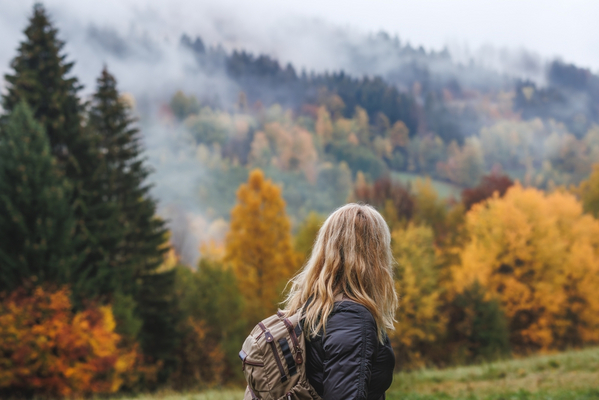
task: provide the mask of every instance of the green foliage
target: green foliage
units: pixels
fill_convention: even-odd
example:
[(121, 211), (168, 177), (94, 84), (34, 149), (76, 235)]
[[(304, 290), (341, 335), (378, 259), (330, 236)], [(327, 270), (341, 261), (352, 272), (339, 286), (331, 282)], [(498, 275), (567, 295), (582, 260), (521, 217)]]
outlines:
[(47, 137), (41, 125), (35, 121), (31, 111), (25, 102), (21, 101), (10, 114), (7, 123), (0, 132), (0, 291), (13, 289), (22, 284), (24, 279), (36, 277), (39, 282), (47, 282), (64, 283), (69, 281), (71, 273), (81, 260), (77, 254), (76, 242), (73, 237), (74, 223), (73, 211), (70, 205), (72, 189), (61, 174), (51, 153)]
[(298, 228), (297, 232), (294, 239), (294, 245), (295, 251), (301, 255), (303, 262), (307, 260), (310, 255), (319, 230), (326, 218), (312, 211), (305, 219)]
[(588, 179), (582, 182), (577, 190), (582, 202), (584, 211), (592, 215), (596, 218), (599, 218), (599, 163), (594, 165), (592, 172)]
[(116, 332), (122, 336), (128, 342), (134, 342), (138, 336), (142, 327), (143, 322), (136, 313), (136, 309), (137, 305), (132, 295), (127, 295), (117, 292), (113, 295), (112, 302), (112, 310), (117, 325), (116, 328)]
[(183, 120), (190, 115), (198, 113), (200, 109), (200, 105), (196, 97), (192, 95), (186, 96), (183, 92), (179, 90), (174, 95), (170, 102), (170, 106), (173, 113), (179, 120)]
[(372, 179), (378, 179), (386, 170), (386, 166), (384, 162), (378, 158), (376, 156), (368, 147), (355, 145), (346, 141), (336, 142), (332, 142), (329, 151), (337, 160), (346, 162), (354, 174), (360, 171), (367, 175)]
[(228, 118), (228, 114), (224, 114), (213, 111), (209, 108), (205, 107), (196, 115), (191, 115), (185, 120), (185, 124), (197, 142), (209, 145), (216, 143), (222, 145), (227, 141), (230, 133), (230, 128)]
[(112, 259), (110, 273), (114, 283), (113, 290), (133, 298), (137, 304), (136, 313), (143, 321), (139, 337), (146, 355), (165, 362), (164, 375), (177, 363), (172, 352), (178, 342), (173, 328), (178, 317), (173, 311), (175, 307), (174, 292), (174, 273), (170, 271), (158, 271), (165, 253), (166, 229), (163, 222), (155, 216), (156, 203), (149, 195), (149, 187), (146, 183), (149, 170), (144, 160), (138, 130), (133, 126), (134, 120), (130, 115), (127, 104), (120, 98), (115, 79), (105, 68), (98, 79), (97, 90), (93, 97), (90, 111), (89, 122), (97, 139), (99, 152), (103, 154), (105, 181), (100, 193), (115, 206), (115, 213), (122, 236), (117, 245), (110, 252)]
[(454, 361), (468, 362), (479, 361), (491, 361), (495, 359), (508, 356), (510, 352), (509, 335), (507, 320), (497, 299), (487, 299), (486, 290), (476, 281), (474, 284), (456, 296), (452, 303), (451, 320), (448, 325), (450, 330), (450, 341), (458, 354), (453, 356)]
[(57, 29), (53, 27), (43, 6), (37, 3), (33, 9), (33, 14), (25, 31), (26, 40), (21, 43), (17, 55), (11, 63), (14, 73), (6, 76), (8, 90), (4, 98), (4, 108), (9, 111), (14, 109), (20, 100), (24, 100), (31, 106), (36, 120), (40, 122), (48, 137), (50, 149), (65, 177), (72, 186), (73, 193), (69, 198), (69, 205), (74, 212), (75, 224), (73, 245), (77, 246), (76, 253), (83, 259), (71, 268), (67, 281), (71, 283), (75, 307), (81, 307), (83, 298), (100, 296), (103, 301), (107, 300), (105, 296), (113, 291), (114, 284), (111, 272), (115, 265), (111, 256), (121, 237), (116, 218), (116, 206), (105, 200), (103, 191), (107, 183), (105, 163), (99, 150), (97, 136), (88, 127), (84, 128), (80, 124), (82, 107), (77, 96), (80, 87), (76, 78), (68, 76), (73, 64), (64, 62), (65, 56), (60, 54), (64, 43), (57, 38)]
[(208, 335), (212, 341), (221, 347), (225, 355), (226, 365), (225, 378), (239, 378), (238, 355), (239, 347), (247, 334), (246, 330), (246, 323), (243, 313), (243, 302), (234, 273), (230, 270), (225, 268), (222, 263), (211, 259), (201, 258), (196, 271), (182, 265), (176, 268), (176, 291), (183, 322), (189, 320), (203, 321)]
[(163, 383), (177, 367), (178, 360), (174, 351), (177, 347), (181, 338), (176, 328), (182, 318), (177, 307), (177, 299), (175, 295), (175, 285), (176, 273), (174, 269), (165, 272), (142, 275), (139, 291), (135, 299), (138, 305), (138, 312), (143, 322), (138, 339), (141, 344), (144, 354), (154, 361), (161, 361), (163, 366), (159, 373), (159, 378)]
[(66, 168), (68, 179), (77, 176), (79, 166), (83, 159), (76, 151), (82, 139), (80, 132), (80, 115), (81, 107), (77, 94), (81, 87), (76, 78), (68, 76), (74, 64), (65, 62), (66, 55), (60, 54), (65, 43), (58, 39), (58, 31), (52, 25), (42, 4), (36, 3), (33, 8), (33, 14), (25, 31), (26, 39), (20, 44), (17, 55), (10, 64), (15, 73), (4, 75), (7, 82), (7, 92), (3, 97), (3, 108), (10, 112), (24, 99), (33, 111), (35, 117), (41, 124), (49, 138), (51, 151)]

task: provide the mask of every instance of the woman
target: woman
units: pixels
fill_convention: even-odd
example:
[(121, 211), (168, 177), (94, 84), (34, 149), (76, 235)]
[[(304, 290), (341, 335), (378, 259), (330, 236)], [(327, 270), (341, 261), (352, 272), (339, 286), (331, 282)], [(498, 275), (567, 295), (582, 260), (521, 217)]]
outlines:
[(302, 308), (305, 316), (304, 325), (306, 336), (306, 371), (310, 383), (324, 400), (346, 399), (380, 400), (391, 384), (395, 359), (386, 331), (393, 328), (397, 299), (393, 278), (389, 230), (382, 216), (369, 205), (347, 204), (331, 214), (320, 229), (309, 260), (303, 269), (291, 282), (291, 290), (286, 300), (288, 315), (292, 315)]

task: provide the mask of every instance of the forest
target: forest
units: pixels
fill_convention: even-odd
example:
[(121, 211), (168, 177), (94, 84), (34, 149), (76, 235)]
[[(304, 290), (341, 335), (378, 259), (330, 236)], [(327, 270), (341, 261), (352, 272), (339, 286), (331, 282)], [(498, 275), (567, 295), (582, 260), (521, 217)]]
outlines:
[[(208, 88), (200, 95), (191, 87), (172, 87), (164, 100), (149, 99), (122, 91), (108, 63), (99, 71), (93, 93), (85, 97), (59, 29), (43, 5), (35, 4), (7, 74), (0, 118), (0, 396), (4, 398), (54, 398), (149, 392), (164, 389), (185, 391), (244, 385), (237, 351), (253, 326), (279, 308), (288, 282), (306, 261), (319, 228), (328, 214), (349, 201), (373, 205), (384, 217), (391, 229), (396, 288), (400, 298), (395, 330), (388, 333), (396, 355), (398, 373), (479, 363), (590, 347), (599, 344), (599, 110), (599, 75), (557, 59), (547, 66), (543, 84), (457, 63), (445, 52), (429, 52), (403, 44), (385, 34), (372, 37), (372, 44), (388, 50), (395, 67), (373, 73), (301, 71), (268, 55), (226, 49), (183, 34), (176, 46), (195, 61), (193, 73), (228, 82), (230, 97)], [(355, 50), (353, 62), (358, 69), (380, 61)], [(104, 41), (102, 31), (93, 40)]]

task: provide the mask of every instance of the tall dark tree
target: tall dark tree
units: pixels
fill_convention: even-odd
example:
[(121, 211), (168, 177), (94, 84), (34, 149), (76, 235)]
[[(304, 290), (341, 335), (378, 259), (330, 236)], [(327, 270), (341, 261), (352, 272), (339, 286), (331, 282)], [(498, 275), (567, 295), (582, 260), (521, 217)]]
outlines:
[(58, 165), (73, 188), (72, 204), (76, 220), (75, 235), (78, 246), (77, 253), (85, 259), (68, 275), (76, 305), (81, 304), (80, 299), (102, 297), (113, 290), (111, 269), (114, 263), (110, 256), (120, 240), (119, 231), (116, 227), (116, 208), (102, 193), (105, 178), (103, 156), (98, 147), (97, 139), (90, 130), (82, 127), (82, 113), (84, 106), (77, 97), (81, 86), (75, 77), (69, 76), (74, 63), (65, 61), (67, 56), (61, 53), (65, 43), (58, 39), (58, 31), (52, 24), (42, 4), (35, 4), (29, 24), (25, 30), (26, 39), (20, 45), (17, 55), (10, 64), (14, 72), (5, 76), (7, 83), (7, 93), (3, 97), (3, 107), (10, 112), (22, 101), (26, 101), (33, 111), (35, 119), (40, 122), (48, 137), (52, 155), (58, 160)]
[(150, 172), (142, 155), (142, 147), (138, 130), (127, 103), (119, 95), (115, 78), (104, 68), (97, 82), (97, 90), (91, 103), (89, 118), (89, 125), (98, 137), (100, 151), (103, 155), (106, 168), (104, 195), (118, 206), (118, 221), (123, 230), (123, 237), (115, 255), (117, 266), (114, 272), (118, 291), (134, 298), (138, 306), (138, 313), (143, 321), (140, 338), (145, 351), (150, 355), (163, 359), (170, 354), (169, 350), (174, 347), (174, 323), (170, 323), (174, 317), (173, 310), (174, 271), (157, 271), (165, 257), (167, 232), (163, 222), (155, 216), (156, 204), (149, 194), (150, 187), (146, 179)]
[(21, 101), (14, 108), (0, 134), (0, 291), (11, 290), (23, 283), (23, 280), (37, 278), (38, 282), (64, 283), (69, 280), (72, 269), (80, 261), (73, 238), (74, 228), (74, 215), (70, 205), (72, 189), (60, 172), (51, 153), (47, 136), (40, 124), (36, 122), (30, 109), (25, 102)]
[(3, 108), (10, 112), (24, 99), (32, 109), (35, 117), (41, 124), (49, 138), (52, 153), (62, 162), (66, 164), (69, 179), (78, 171), (78, 160), (74, 157), (73, 150), (82, 139), (80, 133), (80, 115), (82, 108), (77, 94), (81, 87), (76, 78), (68, 76), (74, 64), (66, 61), (66, 56), (61, 53), (65, 43), (58, 39), (58, 31), (52, 24), (43, 6), (37, 2), (33, 9), (33, 14), (25, 31), (26, 39), (20, 44), (17, 55), (10, 64), (15, 73), (4, 75), (7, 82), (7, 92), (3, 97)]

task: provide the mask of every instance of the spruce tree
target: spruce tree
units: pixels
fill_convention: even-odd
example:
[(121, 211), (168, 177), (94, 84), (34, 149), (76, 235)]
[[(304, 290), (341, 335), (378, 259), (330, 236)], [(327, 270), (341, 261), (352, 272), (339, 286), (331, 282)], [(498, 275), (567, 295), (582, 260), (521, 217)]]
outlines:
[(72, 149), (81, 138), (80, 131), (80, 113), (82, 109), (77, 94), (81, 87), (76, 78), (68, 76), (75, 63), (65, 61), (66, 56), (61, 53), (65, 43), (57, 38), (58, 30), (53, 27), (43, 6), (37, 2), (33, 9), (33, 13), (25, 30), (26, 40), (20, 43), (17, 55), (10, 64), (15, 73), (5, 75), (8, 91), (3, 97), (3, 108), (11, 112), (22, 100), (26, 101), (33, 111), (35, 118), (40, 122), (48, 136), (53, 154), (67, 167), (69, 179), (77, 170), (78, 164)]
[(14, 108), (0, 134), (0, 291), (11, 290), (22, 284), (24, 280), (37, 278), (38, 282), (66, 283), (70, 278), (71, 269), (80, 261), (76, 253), (76, 244), (73, 239), (74, 225), (74, 216), (70, 204), (72, 189), (61, 174), (52, 155), (47, 137), (41, 125), (36, 122), (26, 102), (22, 101)]
[(92, 99), (89, 117), (89, 125), (98, 137), (100, 150), (104, 157), (106, 168), (104, 195), (118, 206), (118, 221), (124, 232), (121, 243), (116, 250), (115, 258), (118, 262), (115, 274), (117, 290), (124, 295), (134, 298), (138, 306), (138, 314), (143, 321), (140, 337), (144, 350), (148, 355), (167, 361), (175, 344), (174, 285), (174, 271), (157, 271), (165, 257), (167, 232), (163, 222), (155, 216), (156, 206), (155, 201), (149, 195), (150, 186), (146, 182), (150, 171), (143, 158), (139, 132), (127, 104), (120, 97), (115, 78), (104, 68), (97, 82), (97, 90)]
[(36, 120), (40, 122), (48, 137), (52, 154), (56, 157), (59, 166), (73, 187), (72, 206), (76, 220), (75, 234), (78, 246), (77, 252), (85, 260), (72, 270), (69, 277), (76, 306), (85, 298), (106, 298), (114, 289), (112, 270), (115, 263), (112, 255), (123, 233), (118, 229), (116, 207), (103, 194), (105, 176), (103, 154), (99, 151), (97, 138), (92, 131), (82, 126), (83, 106), (78, 97), (78, 92), (81, 88), (76, 78), (69, 75), (73, 65), (62, 52), (65, 43), (58, 39), (58, 31), (52, 24), (43, 6), (38, 3), (33, 6), (33, 14), (25, 31), (26, 39), (20, 45), (17, 55), (11, 63), (14, 73), (5, 76), (7, 83), (7, 94), (3, 96), (3, 106), (9, 112), (15, 108), (20, 101), (26, 101), (32, 109)]

